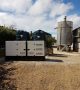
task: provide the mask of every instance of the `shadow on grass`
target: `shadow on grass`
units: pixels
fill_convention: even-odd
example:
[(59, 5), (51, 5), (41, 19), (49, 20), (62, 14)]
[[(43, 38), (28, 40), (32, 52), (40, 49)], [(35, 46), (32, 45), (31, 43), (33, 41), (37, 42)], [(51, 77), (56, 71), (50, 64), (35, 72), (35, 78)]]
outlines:
[(11, 64), (11, 62), (9, 63), (0, 63), (0, 90), (17, 90), (17, 88), (15, 86), (15, 79), (10, 77), (15, 74), (12, 72), (16, 69), (14, 68), (7, 68), (9, 69), (5, 68), (8, 66), (7, 65)]

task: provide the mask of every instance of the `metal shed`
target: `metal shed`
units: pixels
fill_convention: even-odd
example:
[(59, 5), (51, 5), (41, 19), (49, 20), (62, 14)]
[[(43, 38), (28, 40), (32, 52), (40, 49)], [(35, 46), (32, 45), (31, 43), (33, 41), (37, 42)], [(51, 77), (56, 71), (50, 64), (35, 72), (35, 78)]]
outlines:
[(76, 52), (80, 51), (79, 48), (80, 50), (80, 27), (79, 27), (73, 30), (73, 51), (78, 51)]

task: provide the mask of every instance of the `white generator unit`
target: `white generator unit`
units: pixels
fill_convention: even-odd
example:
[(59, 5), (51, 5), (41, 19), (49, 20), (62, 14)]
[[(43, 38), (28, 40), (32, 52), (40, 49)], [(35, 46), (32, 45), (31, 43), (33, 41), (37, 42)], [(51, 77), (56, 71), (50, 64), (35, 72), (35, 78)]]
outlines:
[(6, 56), (26, 56), (26, 41), (6, 41), (6, 44), (5, 42), (6, 45), (5, 44), (6, 49), (5, 51), (6, 53), (5, 52)]
[(27, 56), (45, 56), (45, 51), (44, 46), (45, 48), (44, 44), (44, 41), (27, 41)]
[(26, 59), (27, 61), (27, 57), (29, 59), (34, 58), (32, 59), (36, 58), (34, 59), (38, 58), (41, 59), (39, 58), (44, 58), (45, 60), (45, 50), (44, 41), (6, 41), (5, 44), (5, 54), (6, 58), (10, 59), (8, 58), (12, 59), (17, 58), (21, 59), (22, 57), (24, 60), (24, 56)]

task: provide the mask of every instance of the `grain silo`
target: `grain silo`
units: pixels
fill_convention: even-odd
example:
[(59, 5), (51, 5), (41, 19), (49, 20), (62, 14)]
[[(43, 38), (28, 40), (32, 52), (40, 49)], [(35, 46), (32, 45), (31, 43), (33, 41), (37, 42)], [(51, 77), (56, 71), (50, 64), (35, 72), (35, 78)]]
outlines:
[(72, 21), (68, 21), (67, 22), (66, 17), (65, 15), (64, 21), (58, 22), (57, 35), (57, 42), (58, 50), (63, 50), (61, 51), (66, 50), (66, 51), (69, 50), (72, 43), (72, 32), (73, 22)]

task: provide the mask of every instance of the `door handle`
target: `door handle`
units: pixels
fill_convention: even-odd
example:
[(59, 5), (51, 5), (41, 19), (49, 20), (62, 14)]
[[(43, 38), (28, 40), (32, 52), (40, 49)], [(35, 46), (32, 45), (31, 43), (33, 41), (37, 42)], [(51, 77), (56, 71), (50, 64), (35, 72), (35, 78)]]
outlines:
[(26, 49), (29, 50), (31, 49)]

